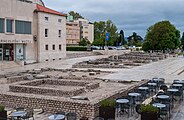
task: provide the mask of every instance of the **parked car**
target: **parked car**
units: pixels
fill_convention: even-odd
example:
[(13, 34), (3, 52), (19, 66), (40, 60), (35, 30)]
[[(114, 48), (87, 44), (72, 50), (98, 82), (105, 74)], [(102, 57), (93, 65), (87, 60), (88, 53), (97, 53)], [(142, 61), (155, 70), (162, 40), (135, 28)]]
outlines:
[(118, 50), (125, 50), (126, 48), (122, 46), (119, 46), (115, 49)]
[(91, 46), (91, 49), (94, 50), (100, 50), (100, 47), (98, 46)]
[(131, 49), (135, 49), (137, 47), (133, 46), (130, 46), (127, 48)]
[(114, 46), (108, 46), (108, 49), (111, 50), (116, 50), (116, 47)]

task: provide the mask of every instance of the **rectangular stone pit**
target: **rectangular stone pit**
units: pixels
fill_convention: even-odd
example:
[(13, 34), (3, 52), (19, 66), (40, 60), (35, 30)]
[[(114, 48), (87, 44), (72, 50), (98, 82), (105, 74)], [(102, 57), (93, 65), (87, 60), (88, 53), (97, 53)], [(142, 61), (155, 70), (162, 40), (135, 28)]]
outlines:
[(90, 83), (81, 81), (77, 81), (71, 80), (73, 81), (65, 80), (53, 80), (48, 79), (44, 80), (36, 80), (28, 82), (25, 82), (21, 84), (14, 84), (9, 86), (9, 91), (12, 92), (28, 93), (35, 94), (41, 94), (54, 96), (58, 96), (69, 97), (76, 96), (85, 92), (85, 89), (91, 90), (99, 87), (99, 83)]

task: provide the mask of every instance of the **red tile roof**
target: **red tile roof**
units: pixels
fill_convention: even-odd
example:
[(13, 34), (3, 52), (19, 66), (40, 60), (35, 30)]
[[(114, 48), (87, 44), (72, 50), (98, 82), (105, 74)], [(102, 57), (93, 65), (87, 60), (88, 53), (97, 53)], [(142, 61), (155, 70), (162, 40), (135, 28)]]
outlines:
[(41, 5), (37, 4), (37, 8), (36, 11), (39, 12), (43, 12), (52, 14), (61, 16), (65, 16), (66, 18), (67, 15), (54, 10), (48, 8)]

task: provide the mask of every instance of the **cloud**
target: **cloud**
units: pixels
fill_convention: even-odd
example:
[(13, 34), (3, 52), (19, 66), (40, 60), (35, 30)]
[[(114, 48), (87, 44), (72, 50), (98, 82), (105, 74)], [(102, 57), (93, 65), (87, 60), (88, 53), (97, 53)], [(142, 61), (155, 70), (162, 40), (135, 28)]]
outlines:
[(184, 31), (184, 27), (183, 23), (184, 17), (183, 15), (184, 11), (184, 1), (182, 0), (43, 0), (47, 6), (53, 9), (66, 13), (70, 11), (76, 11), (93, 22), (96, 21), (111, 19), (117, 26), (119, 30), (123, 29), (125, 31), (125, 35), (128, 36), (132, 34), (132, 32), (136, 32), (143, 36), (143, 38), (146, 33), (146, 29), (150, 26), (159, 21), (164, 20), (168, 20), (178, 28), (181, 32)]

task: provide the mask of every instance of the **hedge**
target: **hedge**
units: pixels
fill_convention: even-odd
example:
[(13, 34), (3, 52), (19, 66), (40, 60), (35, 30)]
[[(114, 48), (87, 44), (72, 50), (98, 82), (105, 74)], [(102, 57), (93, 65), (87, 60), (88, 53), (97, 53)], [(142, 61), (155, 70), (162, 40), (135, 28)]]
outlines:
[(68, 51), (87, 51), (87, 47), (85, 46), (86, 47), (80, 46), (67, 46), (66, 49)]

